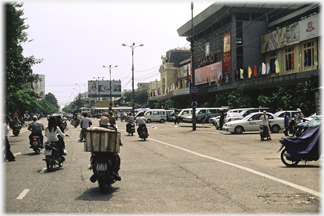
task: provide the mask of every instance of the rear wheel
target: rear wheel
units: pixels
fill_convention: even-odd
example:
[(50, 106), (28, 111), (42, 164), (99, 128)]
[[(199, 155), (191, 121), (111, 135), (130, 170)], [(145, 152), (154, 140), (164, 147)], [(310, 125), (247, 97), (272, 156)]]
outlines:
[(149, 119), (147, 119), (147, 123), (150, 123), (152, 121)]
[(48, 159), (47, 161), (46, 159), (46, 162), (47, 170), (50, 171), (53, 169), (53, 164), (50, 164)]
[(235, 133), (238, 134), (242, 134), (243, 130), (244, 129), (240, 126), (237, 126), (235, 129)]
[(287, 159), (289, 158), (289, 154), (285, 148), (283, 151), (282, 149), (281, 156), (281, 160), (285, 165), (290, 167), (295, 166), (299, 163), (299, 159), (298, 161), (294, 161)]
[(104, 179), (105, 178), (101, 177), (99, 178), (98, 179), (98, 185), (101, 193), (104, 193), (105, 191), (105, 184)]
[(162, 119), (161, 118), (160, 123), (164, 123), (165, 121), (166, 120)]

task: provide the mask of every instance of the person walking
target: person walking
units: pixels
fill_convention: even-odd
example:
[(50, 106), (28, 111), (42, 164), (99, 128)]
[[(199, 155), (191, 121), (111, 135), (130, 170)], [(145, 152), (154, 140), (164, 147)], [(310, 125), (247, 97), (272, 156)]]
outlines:
[(83, 113), (83, 117), (80, 122), (80, 127), (82, 128), (80, 132), (80, 139), (79, 141), (81, 142), (86, 139), (85, 134), (86, 134), (85, 130), (86, 132), (86, 129), (92, 125), (92, 123), (91, 119), (87, 117), (87, 113)]
[(179, 114), (177, 107), (174, 111), (174, 115), (175, 119), (174, 123), (175, 125), (178, 124), (179, 126), (179, 118), (178, 114)]
[(220, 126), (219, 127), (222, 132), (223, 123), (224, 125), (224, 120), (225, 116), (224, 111), (223, 109), (219, 110), (221, 111), (220, 120)]
[(289, 126), (289, 116), (287, 111), (286, 110), (284, 117), (284, 132), (285, 136), (288, 136)]
[(8, 138), (10, 131), (10, 125), (9, 127), (11, 120), (7, 115), (5, 118), (5, 123), (3, 124), (4, 130), (5, 142), (6, 154), (5, 152), (6, 156), (6, 160), (11, 161), (15, 161), (15, 157), (11, 151), (10, 148), (10, 146)]

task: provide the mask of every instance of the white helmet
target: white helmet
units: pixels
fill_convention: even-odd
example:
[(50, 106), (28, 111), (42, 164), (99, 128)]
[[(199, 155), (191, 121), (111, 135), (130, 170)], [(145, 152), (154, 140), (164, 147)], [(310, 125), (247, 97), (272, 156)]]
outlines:
[(297, 108), (297, 112), (301, 112), (300, 108)]

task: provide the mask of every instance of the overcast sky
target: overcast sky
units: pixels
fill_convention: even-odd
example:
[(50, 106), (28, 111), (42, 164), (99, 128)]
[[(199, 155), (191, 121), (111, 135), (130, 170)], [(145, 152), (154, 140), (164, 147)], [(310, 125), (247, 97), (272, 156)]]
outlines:
[[(109, 1), (82, 1), (82, 3), (74, 1), (25, 1), (23, 5), (25, 22), (29, 27), (26, 31), (31, 42), (24, 44), (24, 57), (33, 55), (37, 58), (45, 60), (40, 64), (33, 66), (33, 73), (45, 75), (45, 94), (51, 92), (57, 97), (60, 106), (69, 104), (77, 93), (87, 91), (87, 82), (95, 77), (104, 77), (105, 81), (109, 79), (109, 69), (102, 66), (119, 65), (112, 69), (112, 79), (121, 80), (122, 89), (132, 89), (131, 76), (132, 55), (131, 48), (122, 46), (123, 43), (127, 45), (137, 45), (144, 44), (144, 46), (135, 48), (134, 55), (135, 79), (135, 89), (138, 82), (146, 82), (160, 80), (159, 67), (162, 63), (161, 56), (171, 49), (181, 47), (191, 47), (185, 38), (178, 35), (177, 30), (179, 28), (191, 19), (191, 1), (187, 0), (161, 1), (133, 1), (127, 0)], [(215, 2), (208, 0), (194, 2), (194, 17)]]

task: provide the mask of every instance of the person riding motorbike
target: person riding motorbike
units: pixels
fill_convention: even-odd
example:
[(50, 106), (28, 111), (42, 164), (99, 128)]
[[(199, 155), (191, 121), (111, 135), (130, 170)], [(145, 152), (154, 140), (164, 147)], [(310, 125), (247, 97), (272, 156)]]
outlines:
[(142, 127), (146, 126), (147, 119), (144, 117), (144, 112), (143, 112), (139, 113), (139, 114), (135, 121), (137, 127), (138, 124), (139, 128), (138, 126), (137, 131), (140, 138), (140, 132), (142, 128)]
[(84, 138), (85, 140), (85, 130), (92, 125), (92, 123), (91, 119), (87, 117), (87, 113), (83, 113), (83, 117), (80, 122), (80, 126), (82, 129), (80, 132), (80, 140), (78, 141), (83, 141)]
[(32, 132), (31, 133), (29, 136), (30, 144), (32, 147), (32, 137), (35, 136), (39, 136), (41, 145), (41, 148), (43, 148), (43, 136), (42, 131), (45, 130), (44, 126), (40, 121), (39, 122), (37, 117), (35, 114), (33, 117), (33, 122), (29, 125), (28, 130)]
[(127, 119), (126, 129), (126, 133), (130, 128), (132, 123), (133, 125), (134, 123), (135, 117), (133, 116), (131, 112), (130, 113), (129, 112), (126, 121)]
[(13, 129), (16, 128), (20, 131), (21, 127), (21, 122), (19, 121), (17, 116), (15, 116), (11, 124), (11, 126)]
[[(114, 179), (118, 181), (121, 181), (121, 178), (118, 172), (120, 168), (120, 164), (121, 162), (120, 158), (118, 154), (113, 152), (107, 152), (106, 155), (112, 162), (113, 172)], [(117, 130), (115, 126), (114, 127), (115, 124), (113, 120), (115, 120), (114, 115), (113, 117), (112, 112), (110, 112), (109, 117), (107, 112), (104, 112), (99, 122), (99, 126), (102, 127), (113, 130)], [(94, 174), (90, 177), (90, 181), (92, 182), (95, 182), (97, 178), (97, 175), (94, 169), (93, 168), (93, 172)], [(94, 158), (94, 154), (92, 152), (90, 159), (91, 163)], [(122, 143), (119, 144), (122, 145)]]
[(45, 130), (45, 136), (47, 137), (47, 141), (52, 143), (56, 143), (61, 158), (63, 162), (65, 159), (63, 155), (64, 155), (64, 151), (63, 144), (62, 144), (57, 136), (58, 133), (64, 140), (65, 135), (60, 129), (57, 125), (57, 122), (55, 117), (52, 116), (49, 118), (48, 125)]
[(265, 127), (267, 127), (269, 136), (270, 141), (271, 140), (271, 136), (269, 124), (269, 118), (266, 114), (266, 112), (264, 109), (263, 113), (260, 118), (261, 122), (261, 125)]

